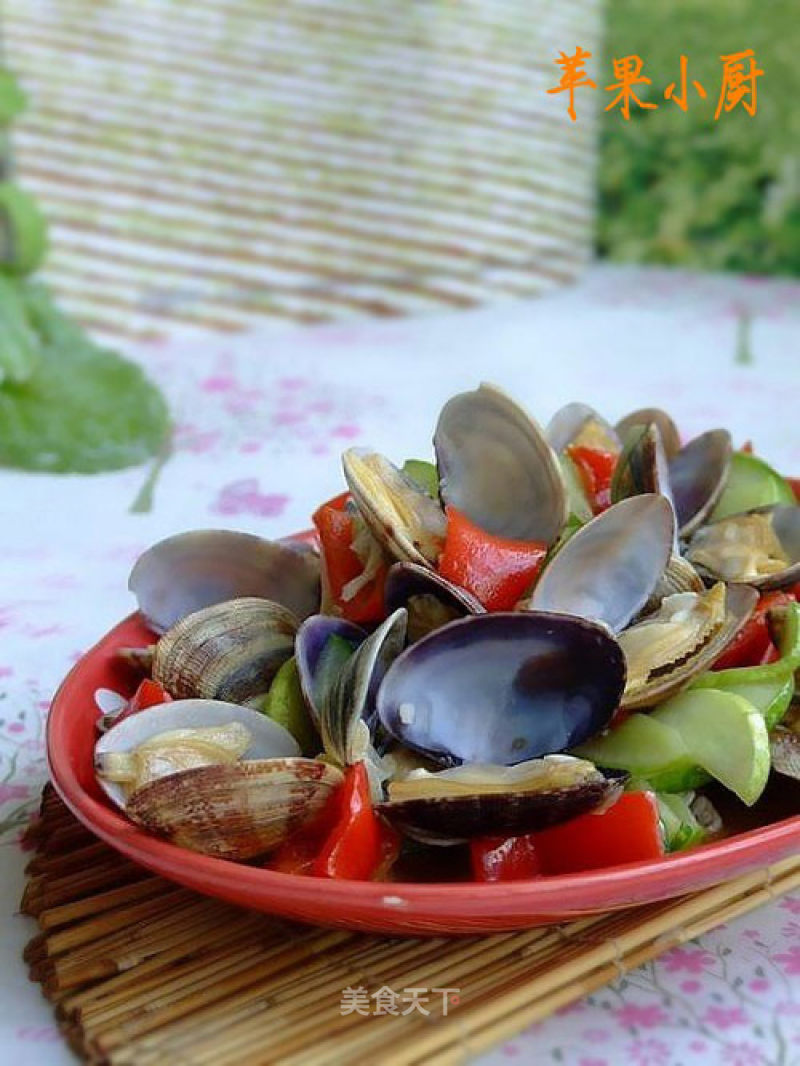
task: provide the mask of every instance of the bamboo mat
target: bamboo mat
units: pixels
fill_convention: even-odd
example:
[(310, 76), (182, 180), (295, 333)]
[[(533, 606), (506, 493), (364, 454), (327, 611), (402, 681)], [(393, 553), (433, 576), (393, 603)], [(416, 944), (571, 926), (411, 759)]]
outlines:
[[(412, 1066), (461, 1063), (637, 966), (800, 885), (800, 856), (689, 897), (550, 927), (480, 938), (390, 939), (356, 933), (307, 928), (227, 905), (174, 886), (119, 856), (78, 824), (48, 785), (43, 796), (40, 817), (30, 828), (27, 841), (36, 848), (21, 909), (38, 921), (40, 929), (24, 953), (31, 975), (51, 1002), (65, 1038), (85, 1062), (115, 1066), (336, 1066), (342, 1063)], [(457, 998), (429, 997), (428, 1013), (344, 1013), (344, 990), (419, 987), (457, 989)]]
[(6, 60), (29, 92), (30, 108), (13, 131), (20, 182), (40, 197), (53, 229), (47, 277), (71, 311), (100, 332), (143, 340), (193, 328), (232, 330), (272, 323), (312, 322), (450, 309), (536, 294), (575, 277), (591, 255), (597, 127), (592, 93), (583, 100), (578, 122), (569, 121), (563, 96), (546, 93), (560, 79), (555, 57), (578, 44), (594, 54), (587, 68), (596, 74), (601, 0), (427, 0), (423, 3), (376, 3), (372, 0), (89, 0), (5, 0), (3, 18)]

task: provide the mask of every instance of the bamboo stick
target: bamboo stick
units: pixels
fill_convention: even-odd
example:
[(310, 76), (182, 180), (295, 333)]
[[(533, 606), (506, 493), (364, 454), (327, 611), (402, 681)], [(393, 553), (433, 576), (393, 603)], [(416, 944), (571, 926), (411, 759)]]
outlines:
[[(164, 979), (164, 974), (190, 973), (210, 953), (212, 957), (212, 965), (215, 957), (238, 959), (236, 950), (228, 952), (226, 948), (226, 940), (234, 950), (244, 937), (254, 938), (257, 931), (258, 916), (254, 915), (247, 921), (237, 922), (233, 931), (221, 922), (216, 930), (207, 931), (202, 943), (184, 943), (142, 961), (135, 967), (117, 974), (95, 985), (64, 997), (58, 1006), (59, 1017), (70, 1017), (74, 1012), (78, 1017), (84, 1009), (90, 1010), (97, 1001), (112, 1003), (118, 1000), (126, 1001), (132, 987), (142, 990), (158, 986)], [(249, 947), (253, 947), (252, 938)]]
[(124, 907), (137, 901), (169, 891), (172, 886), (168, 882), (156, 877), (151, 877), (135, 882), (43, 911), (39, 914), (38, 921), (40, 928), (49, 935), (54, 929), (86, 919), (105, 911)]

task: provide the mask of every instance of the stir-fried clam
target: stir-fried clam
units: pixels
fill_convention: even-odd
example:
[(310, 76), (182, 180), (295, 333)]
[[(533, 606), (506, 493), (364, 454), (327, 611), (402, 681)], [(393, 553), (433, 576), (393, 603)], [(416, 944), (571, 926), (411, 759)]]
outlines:
[(688, 546), (687, 557), (701, 573), (712, 579), (746, 583), (758, 588), (769, 589), (787, 587), (800, 580), (800, 506), (778, 506), (761, 511), (722, 518), (697, 530)]
[(187, 616), (166, 632), (156, 644), (152, 669), (154, 678), (176, 697), (218, 699), (244, 703), (264, 695), (274, 674), (293, 653), (297, 621), (287, 609), (272, 601), (247, 597), (209, 606)]
[[(343, 455), (351, 556), (360, 565), (335, 604), (322, 541), (322, 598), (317, 551), (224, 531), (202, 531), (169, 538), (142, 555), (129, 580), (146, 621), (161, 635), (151, 653), (131, 653), (177, 700), (114, 724), (96, 745), (96, 768), (102, 786), (135, 822), (185, 847), (244, 861), (270, 852), (320, 812), (355, 764), (366, 762), (376, 811), (404, 835), (426, 843), (451, 844), (477, 837), (530, 833), (615, 802), (625, 782), (564, 753), (616, 725), (619, 710), (656, 708), (710, 667), (752, 613), (760, 588), (786, 588), (800, 578), (800, 507), (784, 504), (714, 520), (711, 515), (730, 477), (732, 443), (726, 430), (712, 430), (682, 446), (673, 420), (658, 408), (639, 408), (614, 425), (586, 404), (569, 404), (557, 412), (545, 431), (502, 391), (485, 384), (446, 402), (432, 436), (437, 467), (428, 466), (424, 487), (386, 457), (367, 449), (351, 449)], [(487, 611), (476, 588), (454, 583), (437, 570), (454, 509), (496, 550), (506, 544), (548, 555), (525, 583), (514, 611)], [(277, 670), (291, 657), (295, 699), (319, 736), (317, 758), (302, 758), (291, 734), (260, 711)], [(606, 497), (591, 497), (574, 456), (600, 451), (615, 471)], [(780, 725), (772, 735), (775, 769), (796, 773), (797, 731)], [(348, 605), (369, 589), (386, 609), (363, 627), (348, 620)]]

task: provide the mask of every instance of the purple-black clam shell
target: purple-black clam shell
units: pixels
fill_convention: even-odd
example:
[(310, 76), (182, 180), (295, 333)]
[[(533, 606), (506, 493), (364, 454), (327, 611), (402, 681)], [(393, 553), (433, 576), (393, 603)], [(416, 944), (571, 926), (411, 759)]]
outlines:
[(626, 675), (623, 651), (605, 626), (569, 616), (545, 612), (486, 614), (453, 621), (408, 648), (390, 667), (378, 691), (377, 710), (384, 728), (402, 743), (447, 766), (471, 761), (510, 765), (545, 754), (562, 752), (607, 727), (622, 696)]

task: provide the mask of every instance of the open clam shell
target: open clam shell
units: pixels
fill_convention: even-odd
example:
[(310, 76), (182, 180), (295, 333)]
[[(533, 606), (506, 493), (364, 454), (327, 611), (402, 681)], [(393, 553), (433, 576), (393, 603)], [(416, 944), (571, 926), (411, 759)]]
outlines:
[(770, 736), (771, 765), (774, 771), (784, 776), (800, 782), (800, 705), (793, 705), (781, 723), (772, 729)]
[(324, 703), (320, 707), (320, 731), (326, 755), (340, 765), (351, 765), (364, 759), (370, 744), (371, 736), (369, 725), (365, 718), (369, 715), (378, 687), (391, 663), (401, 652), (405, 642), (407, 615), (404, 608), (399, 608), (362, 642), (337, 675)]
[(620, 707), (631, 709), (655, 706), (683, 688), (697, 675), (710, 668), (752, 613), (758, 598), (758, 591), (747, 585), (733, 585), (726, 587), (720, 584), (703, 593), (682, 593), (664, 600), (658, 612), (633, 625), (618, 636), (625, 654), (628, 677)]
[[(94, 761), (99, 783), (109, 797), (120, 807), (126, 807), (126, 790), (122, 784), (103, 775), (103, 771), (115, 755), (132, 753), (142, 745), (167, 733), (188, 730), (208, 730), (237, 725), (247, 732), (249, 741), (240, 754), (249, 758), (265, 758), (300, 755), (299, 745), (287, 730), (261, 713), (238, 705), (215, 700), (189, 699), (154, 706), (124, 719), (105, 733), (95, 745)], [(169, 759), (165, 757), (161, 768), (165, 776), (173, 772)]]
[(653, 424), (658, 428), (664, 451), (667, 459), (672, 459), (681, 449), (680, 434), (674, 421), (666, 412), (659, 408), (651, 407), (638, 409), (620, 419), (615, 428), (621, 439), (625, 440), (630, 430), (636, 427), (641, 427)]
[(446, 518), (438, 502), (434, 500), (409, 476), (380, 454), (359, 448), (350, 448), (343, 454), (342, 461), (345, 478), (356, 505), (368, 528), (377, 541), (392, 558), (430, 565), (435, 563), (443, 545), (446, 531)]
[(418, 771), (388, 787), (389, 801), (378, 806), (380, 813), (405, 834), (428, 843), (451, 844), (475, 837), (522, 834), (541, 830), (613, 802), (622, 791), (623, 779), (606, 777), (589, 762), (572, 757), (555, 755), (528, 761), (511, 767), (480, 764), (471, 764), (433, 773)]
[(491, 535), (550, 544), (556, 540), (567, 518), (567, 499), (558, 459), (538, 425), (504, 393), (483, 383), (477, 390), (456, 395), (446, 403), (440, 414), (434, 436), (442, 499), (466, 515), (468, 519)]
[(552, 417), (545, 430), (545, 436), (556, 453), (562, 453), (571, 445), (578, 444), (616, 454), (622, 446), (618, 431), (590, 406), (579, 402), (571, 402), (560, 408)]
[(280, 603), (300, 620), (318, 610), (320, 599), (320, 569), (318, 556), (304, 547), (269, 541), (251, 534), (224, 530), (196, 530), (169, 537), (154, 545), (141, 555), (131, 571), (128, 586), (136, 597), (141, 612), (150, 626), (158, 633), (163, 633), (186, 616), (211, 605), (243, 597), (256, 597)]
[(711, 579), (745, 583), (764, 590), (788, 587), (800, 580), (800, 506), (775, 506), (761, 511), (734, 515), (714, 521), (696, 531), (687, 549), (687, 557), (703, 575)]
[(678, 529), (680, 537), (686, 537), (701, 525), (711, 513), (723, 492), (729, 472), (732, 449), (730, 434), (725, 429), (715, 429), (707, 432), (688, 442), (669, 462), (669, 478), (678, 521)]
[(251, 596), (206, 607), (184, 618), (164, 634), (157, 643), (153, 659), (153, 678), (160, 683), (176, 698), (194, 698), (218, 699), (242, 704), (265, 695), (278, 668), (293, 654), (297, 621), (287, 609), (276, 603)]
[(659, 494), (636, 495), (615, 504), (579, 529), (554, 556), (541, 574), (529, 599), (523, 606), (527, 609), (565, 613), (604, 623), (615, 632), (622, 630), (647, 602), (662, 575), (670, 555), (675, 523), (671, 504)]
[(353, 651), (367, 638), (367, 632), (353, 623), (337, 617), (326, 615), (314, 615), (304, 621), (298, 631), (295, 644), (295, 652), (301, 688), (309, 713), (315, 725), (319, 729), (322, 709), (328, 698), (333, 678), (328, 671), (321, 669), (325, 649), (332, 635), (350, 643)]
[(385, 585), (385, 604), (389, 612), (405, 607), (408, 614), (407, 640), (412, 643), (434, 630), (451, 621), (467, 615), (485, 613), (485, 608), (471, 593), (449, 581), (434, 571), (412, 563), (396, 563), (389, 570)]
[(621, 648), (606, 627), (561, 614), (520, 612), (477, 615), (449, 623), (411, 646), (392, 663), (377, 693), (377, 712), (386, 730), (403, 744), (448, 767), (463, 762), (487, 762), (508, 765), (569, 748), (606, 727), (616, 709), (624, 687), (625, 667)]
[(647, 425), (633, 427), (626, 436), (624, 446), (616, 465), (611, 486), (611, 498), (613, 502), (644, 493), (657, 493), (667, 498), (673, 506), (668, 463), (658, 427), (653, 423)]
[(332, 793), (344, 780), (339, 769), (320, 761), (302, 758), (272, 758), (241, 762), (231, 765), (214, 765), (192, 769), (153, 781), (131, 794), (125, 812), (138, 824), (179, 846), (208, 855), (233, 860), (246, 860), (266, 853), (286, 839), (305, 822), (320, 812)]

